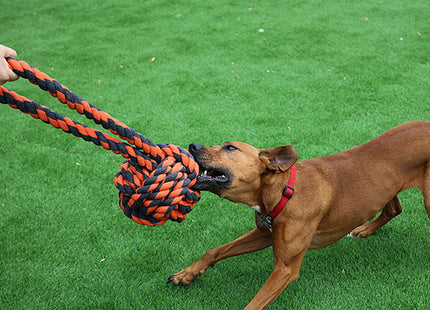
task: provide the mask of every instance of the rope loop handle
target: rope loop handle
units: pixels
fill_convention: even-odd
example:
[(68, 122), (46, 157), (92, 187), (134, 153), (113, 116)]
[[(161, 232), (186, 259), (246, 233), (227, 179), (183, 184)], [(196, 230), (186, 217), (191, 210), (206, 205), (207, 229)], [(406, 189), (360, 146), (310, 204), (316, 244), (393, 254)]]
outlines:
[(126, 142), (120, 140), (100, 131), (79, 123), (12, 91), (0, 85), (0, 102), (42, 121), (71, 134), (93, 143), (122, 156), (128, 160), (123, 162), (113, 181), (119, 192), (119, 204), (125, 215), (140, 224), (151, 226), (164, 224), (168, 220), (182, 222), (200, 199), (200, 193), (192, 188), (196, 183), (199, 172), (199, 167), (190, 153), (181, 147), (171, 144), (155, 144), (150, 140), (77, 95), (45, 73), (21, 60), (10, 58), (6, 59), (11, 70), (21, 77), (27, 79), (73, 110), (78, 112)]

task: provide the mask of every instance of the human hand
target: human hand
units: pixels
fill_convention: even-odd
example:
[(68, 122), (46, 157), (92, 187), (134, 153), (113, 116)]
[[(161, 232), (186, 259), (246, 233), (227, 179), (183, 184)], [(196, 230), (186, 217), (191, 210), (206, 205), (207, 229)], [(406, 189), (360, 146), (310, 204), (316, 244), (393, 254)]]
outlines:
[(12, 57), (16, 59), (17, 55), (16, 51), (12, 49), (0, 44), (0, 85), (1, 85), (9, 81), (14, 81), (18, 79), (19, 77), (14, 72), (10, 70), (7, 62), (5, 58), (8, 57)]

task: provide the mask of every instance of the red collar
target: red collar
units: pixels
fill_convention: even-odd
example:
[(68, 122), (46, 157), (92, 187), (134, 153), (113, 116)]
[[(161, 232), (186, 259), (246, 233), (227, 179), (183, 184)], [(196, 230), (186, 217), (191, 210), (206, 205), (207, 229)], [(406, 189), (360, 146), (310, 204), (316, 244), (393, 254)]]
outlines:
[(293, 165), (290, 170), (290, 176), (289, 178), (288, 185), (284, 188), (283, 193), (281, 199), (276, 206), (269, 214), (269, 216), (273, 219), (281, 212), (289, 200), (290, 200), (294, 193), (294, 186), (296, 175), (296, 169), (295, 165)]

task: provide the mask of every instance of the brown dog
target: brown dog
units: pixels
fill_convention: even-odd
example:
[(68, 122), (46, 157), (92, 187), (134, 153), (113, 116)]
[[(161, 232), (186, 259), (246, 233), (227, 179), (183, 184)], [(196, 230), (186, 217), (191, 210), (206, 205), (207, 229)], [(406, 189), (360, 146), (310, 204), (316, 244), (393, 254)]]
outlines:
[[(188, 285), (217, 262), (226, 258), (263, 249), (272, 245), (275, 263), (274, 270), (256, 296), (251, 301), (245, 309), (262, 309), (269, 305), (285, 288), (288, 284), (298, 278), (302, 260), (307, 250), (321, 248), (334, 243), (349, 233), (356, 237), (365, 237), (373, 233), (402, 211), (397, 194), (406, 189), (415, 187), (421, 190), (427, 212), (430, 217), (430, 122), (417, 121), (403, 124), (392, 129), (366, 143), (337, 154), (303, 161), (296, 163), (299, 156), (291, 145), (261, 150), (241, 142), (227, 142), (220, 146), (206, 147), (195, 144), (190, 144), (190, 150), (204, 173), (198, 178), (197, 187), (201, 190), (208, 190), (224, 198), (252, 207), (256, 210), (257, 228), (229, 243), (208, 251), (202, 258), (188, 267), (170, 277), (168, 281), (178, 285)], [(281, 199), (286, 185), (289, 182), (293, 164), (298, 174), (294, 187), (295, 192), (288, 203), (274, 220), (261, 215), (269, 215)], [(382, 210), (380, 216), (371, 222), (365, 223), (376, 216)]]

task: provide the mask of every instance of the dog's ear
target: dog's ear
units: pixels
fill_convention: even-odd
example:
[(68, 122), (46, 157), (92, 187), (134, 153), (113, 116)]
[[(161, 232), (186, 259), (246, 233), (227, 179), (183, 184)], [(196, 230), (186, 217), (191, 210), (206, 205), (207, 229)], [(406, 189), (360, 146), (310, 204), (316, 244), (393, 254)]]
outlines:
[(292, 145), (288, 145), (284, 146), (281, 146), (274, 148), (263, 149), (259, 154), (259, 157), (263, 164), (268, 169), (274, 172), (278, 173), (286, 171), (298, 160), (299, 156)]

